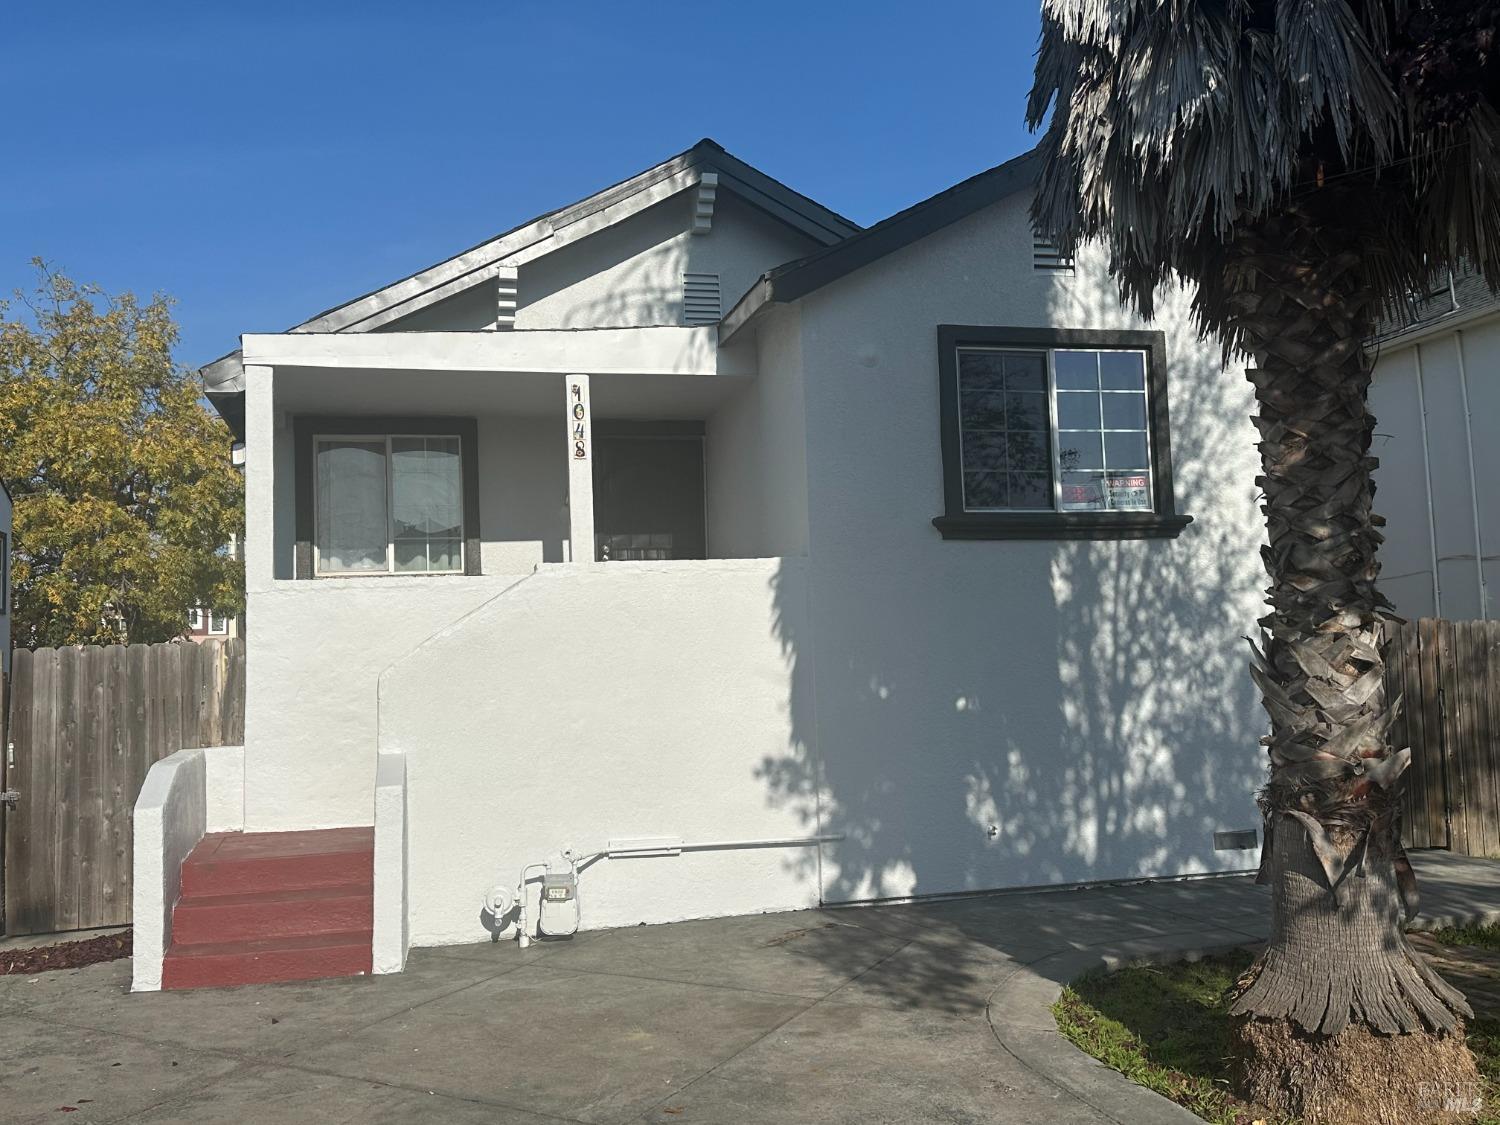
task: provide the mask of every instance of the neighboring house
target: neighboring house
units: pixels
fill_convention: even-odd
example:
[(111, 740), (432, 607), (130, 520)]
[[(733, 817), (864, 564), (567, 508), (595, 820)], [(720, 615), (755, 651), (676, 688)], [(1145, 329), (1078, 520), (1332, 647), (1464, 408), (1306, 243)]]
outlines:
[[(201, 606), (194, 606), (187, 612), (187, 630), (182, 638), (198, 643), (208, 639), (223, 639), (242, 637), (243, 625), (240, 616)], [(233, 535), (223, 551), (231, 558), (239, 557), (240, 548), (239, 537)], [(237, 447), (234, 453), (236, 467), (240, 466)]]
[[(344, 923), (349, 960), (223, 961), (223, 973), (188, 971), (191, 949), (168, 954), (168, 985), (401, 967), (407, 947), (514, 934), (515, 912), (481, 913), (489, 888), (515, 886), (525, 865), (553, 861), (547, 927), (595, 927), (1011, 887), (1241, 870), (1255, 865), (1264, 721), (1245, 667), (1244, 640), (1262, 609), (1252, 390), (1192, 328), (1185, 294), (1166, 293), (1153, 326), (1123, 309), (1096, 248), (1071, 263), (1034, 238), (1028, 212), (1037, 161), (1023, 155), (864, 230), (706, 141), (645, 172), (279, 334), (245, 334), (241, 350), (204, 369), (209, 396), (246, 444), (248, 607), (254, 618), (243, 757), (209, 758), (207, 825), (286, 835), (287, 849), (366, 849), (349, 870), (374, 870), (373, 923)], [(213, 839), (190, 864), (201, 895), (211, 846), (221, 873), (237, 842)], [(142, 922), (137, 900), (137, 987), (156, 987)], [(239, 909), (215, 940), (249, 939), (253, 911)], [(563, 848), (586, 860), (572, 899)], [(151, 800), (183, 801), (164, 779)]]
[(202, 607), (194, 607), (188, 611), (187, 620), (188, 628), (183, 638), (198, 643), (210, 639), (225, 639), (239, 636), (238, 617)]
[(1500, 609), (1500, 447), (1493, 438), (1500, 415), (1500, 300), (1478, 275), (1467, 274), (1413, 300), (1410, 315), (1371, 345), (1377, 356), (1370, 403), (1377, 420), (1373, 451), (1377, 457), (1375, 510), (1387, 519), (1380, 585), (1402, 615), (1409, 619), (1436, 616), (1457, 620), (1489, 619)]
[(0, 479), (0, 673), (8, 678), (11, 670), (11, 619), (12, 613), (11, 562), (13, 519), (13, 503), (11, 495), (4, 481)]

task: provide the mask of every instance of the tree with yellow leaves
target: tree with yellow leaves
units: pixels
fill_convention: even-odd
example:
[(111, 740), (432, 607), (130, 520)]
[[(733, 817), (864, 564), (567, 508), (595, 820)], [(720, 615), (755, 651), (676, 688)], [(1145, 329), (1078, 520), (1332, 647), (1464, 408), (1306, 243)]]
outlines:
[(243, 607), (243, 570), (228, 548), (243, 532), (243, 480), (230, 461), (231, 432), (203, 404), (198, 379), (171, 359), (178, 334), (168, 299), (159, 294), (143, 304), (128, 292), (110, 297), (98, 287), (75, 282), (36, 259), (39, 278), (35, 294), (16, 293), (14, 302), (0, 301), (0, 473), (14, 496), (13, 556), (14, 641), (20, 647), (164, 641), (184, 633), (188, 609), (201, 605), (233, 615)]

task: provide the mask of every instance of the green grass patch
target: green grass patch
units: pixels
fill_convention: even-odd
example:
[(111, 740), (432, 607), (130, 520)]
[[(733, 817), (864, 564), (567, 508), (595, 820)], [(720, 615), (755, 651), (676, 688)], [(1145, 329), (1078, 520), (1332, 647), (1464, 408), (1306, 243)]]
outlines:
[(1088, 974), (1065, 989), (1053, 1010), (1063, 1036), (1106, 1065), (1218, 1125), (1239, 1125), (1248, 1107), (1230, 1093), (1227, 1080), (1229, 1037), (1226, 993), (1238, 976), (1253, 962), (1253, 955), (1242, 950), (1193, 962), (1161, 966), (1134, 966), (1111, 973)]
[[(1053, 1009), (1061, 1034), (1094, 1058), (1217, 1125), (1245, 1125), (1256, 1120), (1285, 1124), (1235, 1097), (1229, 1089), (1229, 988), (1253, 961), (1252, 953), (1238, 951), (1190, 963), (1131, 967), (1112, 973), (1087, 974), (1065, 989)], [(1500, 1019), (1482, 1017), (1468, 1027), (1468, 1038), (1491, 1089), (1478, 1125), (1500, 1125)], [(1491, 941), (1500, 928), (1489, 927)]]
[(1444, 945), (1472, 946), (1500, 952), (1500, 925), (1492, 925), (1480, 926), (1470, 925), (1459, 927), (1446, 927), (1428, 932), (1434, 939)]

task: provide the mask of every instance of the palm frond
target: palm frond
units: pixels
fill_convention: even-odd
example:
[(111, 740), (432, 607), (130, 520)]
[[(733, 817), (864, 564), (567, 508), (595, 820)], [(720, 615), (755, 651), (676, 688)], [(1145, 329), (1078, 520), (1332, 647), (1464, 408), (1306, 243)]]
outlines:
[[(1500, 0), (1044, 0), (1042, 37), (1026, 115), (1032, 128), (1046, 127), (1040, 145), (1044, 159), (1034, 213), (1037, 224), (1066, 249), (1091, 238), (1106, 241), (1122, 295), (1150, 314), (1155, 289), (1179, 275), (1200, 283), (1222, 271), (1225, 246), (1237, 225), (1299, 207), (1327, 191), (1331, 223), (1344, 222), (1365, 253), (1365, 282), (1390, 306), (1451, 268), (1473, 268), (1500, 286), (1500, 61)], [(1229, 319), (1209, 291), (1198, 298), (1199, 316), (1206, 330), (1229, 332)], [(1355, 213), (1339, 214), (1350, 197), (1362, 201)]]

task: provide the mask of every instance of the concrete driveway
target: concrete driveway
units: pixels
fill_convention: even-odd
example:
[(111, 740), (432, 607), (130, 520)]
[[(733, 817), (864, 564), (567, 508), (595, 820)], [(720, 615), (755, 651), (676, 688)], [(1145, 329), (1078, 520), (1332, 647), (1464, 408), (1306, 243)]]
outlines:
[[(791, 913), (597, 932), (519, 952), (511, 942), (413, 951), (407, 972), (397, 976), (128, 996), (129, 961), (27, 977), (0, 977), (0, 1120), (8, 1122), (370, 1123), (428, 1121), (538, 1125), (543, 1122), (859, 1122), (1191, 1122), (1197, 1119), (1088, 1060), (1057, 1036), (1047, 1009), (1062, 982), (1091, 965), (1248, 943), (1264, 934), (1266, 899), (1246, 878), (999, 895), (944, 903)], [(1500, 866), (1431, 853), (1419, 862), (1429, 911), (1468, 918), (1500, 911)]]

